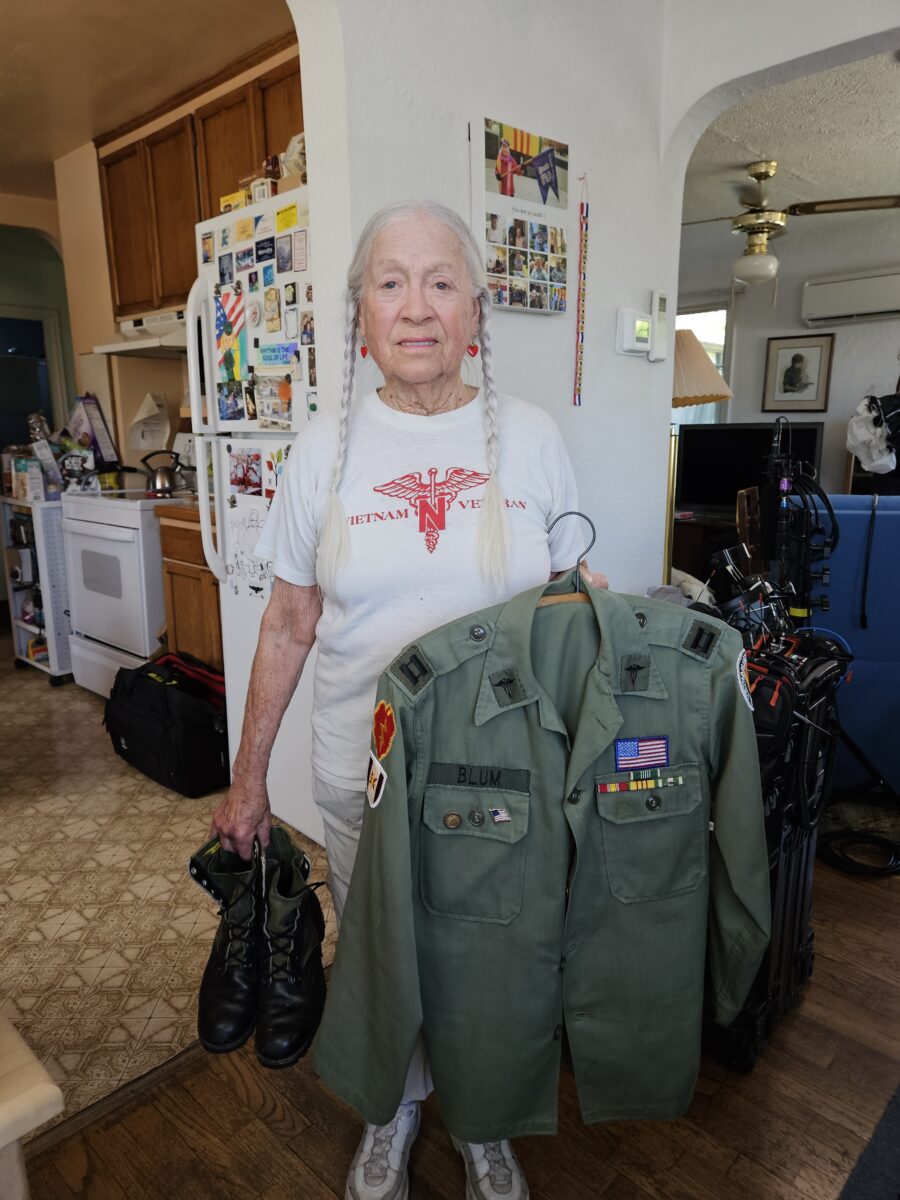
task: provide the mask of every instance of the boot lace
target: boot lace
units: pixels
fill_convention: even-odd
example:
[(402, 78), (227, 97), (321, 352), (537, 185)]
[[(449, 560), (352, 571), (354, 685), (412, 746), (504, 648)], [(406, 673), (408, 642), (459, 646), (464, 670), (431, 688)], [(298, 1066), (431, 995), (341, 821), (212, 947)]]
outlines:
[(300, 911), (298, 907), (291, 926), (288, 930), (280, 932), (271, 932), (267, 927), (266, 936), (269, 949), (267, 968), (267, 977), (270, 982), (286, 979), (291, 982), (295, 982), (295, 978), (292, 968), (293, 960), (296, 956), (295, 952), (297, 948), (294, 943), (295, 935), (300, 917)]
[(250, 898), (250, 910), (242, 920), (229, 914), (229, 909), (220, 906), (220, 917), (225, 920), (228, 933), (228, 939), (223, 957), (222, 971), (226, 970), (228, 966), (239, 965), (243, 963), (250, 941), (252, 931), (256, 921), (256, 897), (252, 890), (244, 887), (241, 895), (237, 897), (231, 906), (232, 911), (249, 892)]
[(492, 1187), (498, 1190), (510, 1190), (512, 1183), (512, 1173), (500, 1142), (484, 1143), (484, 1152), (489, 1168), (489, 1177)]

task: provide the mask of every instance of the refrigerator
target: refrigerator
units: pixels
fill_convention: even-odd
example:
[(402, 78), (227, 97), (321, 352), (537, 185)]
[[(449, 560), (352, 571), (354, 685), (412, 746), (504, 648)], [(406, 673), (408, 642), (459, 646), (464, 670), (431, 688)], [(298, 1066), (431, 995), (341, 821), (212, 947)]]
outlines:
[[(314, 282), (308, 222), (308, 190), (305, 186), (204, 221), (196, 226), (198, 276), (190, 291), (186, 312), (188, 372), (204, 555), (219, 584), (230, 755), (233, 763), (239, 744), (246, 694), (262, 616), (272, 588), (272, 565), (253, 552), (284, 470), (294, 436), (317, 414)], [(318, 843), (323, 845), (323, 824), (312, 799), (310, 771), (312, 686), (316, 654), (313, 648), (274, 745), (267, 781), (273, 813)]]

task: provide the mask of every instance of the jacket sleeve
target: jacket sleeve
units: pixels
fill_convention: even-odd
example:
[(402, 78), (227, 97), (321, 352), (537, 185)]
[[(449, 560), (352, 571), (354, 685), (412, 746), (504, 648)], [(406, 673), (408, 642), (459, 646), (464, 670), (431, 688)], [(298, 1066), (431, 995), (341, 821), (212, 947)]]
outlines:
[(379, 681), (375, 710), (367, 792), (361, 835), (340, 931), (327, 1001), (314, 1049), (315, 1068), (329, 1086), (374, 1125), (386, 1124), (393, 1118), (402, 1098), (410, 1059), (423, 1023), (413, 922), (408, 805), (408, 781), (414, 769), (413, 709), (385, 673)]
[(744, 664), (741, 637), (730, 628), (723, 634), (710, 675), (709, 724), (711, 755), (710, 901), (707, 955), (715, 1021), (729, 1025), (740, 1011), (756, 975), (770, 937), (770, 885), (757, 749), (750, 696), (742, 680)]

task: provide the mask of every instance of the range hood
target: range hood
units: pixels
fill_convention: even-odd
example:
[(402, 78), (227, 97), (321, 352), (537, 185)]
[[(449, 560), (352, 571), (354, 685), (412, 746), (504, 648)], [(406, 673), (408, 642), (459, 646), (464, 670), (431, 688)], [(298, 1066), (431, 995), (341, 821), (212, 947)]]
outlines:
[(94, 354), (125, 355), (132, 357), (146, 357), (176, 359), (184, 358), (186, 354), (186, 330), (183, 312), (177, 312), (153, 314), (121, 322), (119, 328), (123, 336), (122, 340), (93, 348)]

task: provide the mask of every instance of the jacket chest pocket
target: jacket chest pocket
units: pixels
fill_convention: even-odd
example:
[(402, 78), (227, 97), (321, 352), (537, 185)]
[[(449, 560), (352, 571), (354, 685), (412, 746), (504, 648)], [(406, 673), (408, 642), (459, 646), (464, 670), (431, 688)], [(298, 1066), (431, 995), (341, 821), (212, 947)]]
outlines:
[(605, 791), (622, 783), (622, 774), (596, 778), (596, 798), (601, 822), (604, 851), (610, 891), (622, 903), (659, 900), (695, 890), (707, 874), (708, 850), (708, 815), (696, 763), (665, 768), (658, 784), (631, 791)]
[(529, 808), (529, 793), (509, 790), (427, 785), (424, 794), (420, 855), (419, 881), (421, 901), (431, 914), (473, 921), (508, 924), (518, 915), (522, 907)]

